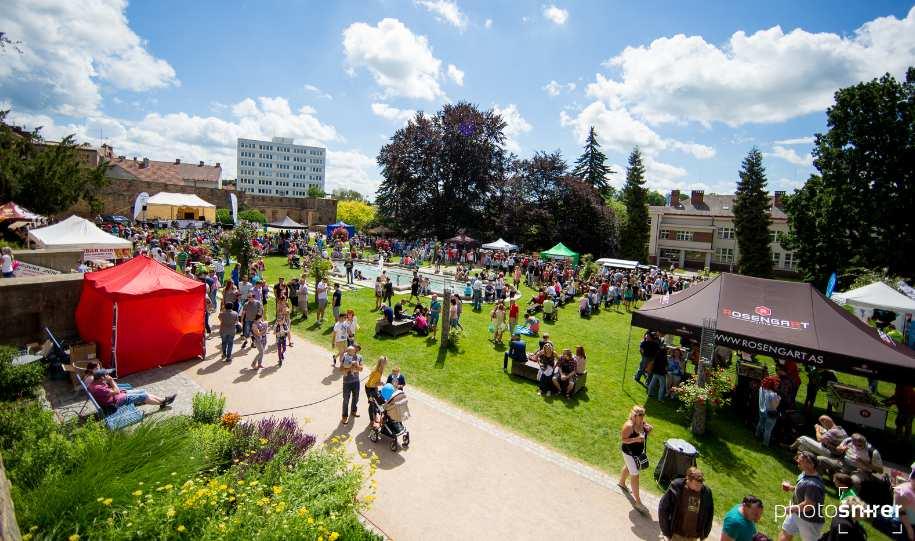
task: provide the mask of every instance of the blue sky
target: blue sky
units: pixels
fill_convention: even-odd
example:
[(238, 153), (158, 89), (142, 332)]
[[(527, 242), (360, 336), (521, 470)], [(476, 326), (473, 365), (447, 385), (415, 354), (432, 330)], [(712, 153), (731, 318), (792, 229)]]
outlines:
[(646, 154), (649, 185), (659, 190), (699, 188), (720, 192), (732, 192), (741, 159), (754, 144), (765, 153), (771, 189), (792, 189), (810, 174), (810, 136), (825, 129), (825, 110), (835, 89), (888, 72), (898, 76), (915, 63), (915, 13), (910, 2), (653, 2), (474, 2), (459, 0), (370, 0), (363, 2), (222, 2), (13, 0), (0, 16), (0, 31), (21, 42), (20, 51), (0, 51), (0, 106), (13, 109), (16, 123), (43, 127), (50, 138), (72, 133), (97, 145), (100, 134), (119, 154), (223, 163), (225, 179), (235, 177), (235, 138), (280, 136), (328, 147), (328, 188), (350, 187), (371, 195), (381, 178), (373, 161), (380, 147), (414, 110), (435, 111), (448, 101), (466, 100), (500, 111), (508, 122), (509, 149), (525, 158), (537, 150), (560, 150), (571, 163), (579, 153), (587, 127), (595, 125), (610, 160), (620, 172), (630, 149), (638, 144)]

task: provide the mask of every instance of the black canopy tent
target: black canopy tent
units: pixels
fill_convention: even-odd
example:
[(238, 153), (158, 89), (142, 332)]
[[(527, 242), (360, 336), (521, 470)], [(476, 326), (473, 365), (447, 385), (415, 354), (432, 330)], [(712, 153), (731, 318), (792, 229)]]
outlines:
[(282, 221), (278, 222), (269, 223), (267, 227), (282, 229), (307, 229), (309, 226), (298, 223), (286, 215)]
[(783, 358), (867, 377), (896, 382), (909, 382), (915, 380), (915, 351), (894, 342), (848, 313), (807, 283), (780, 281), (723, 273), (714, 279), (668, 295), (656, 295), (632, 315), (632, 325), (700, 340), (704, 319), (717, 319), (716, 344), (733, 349)]

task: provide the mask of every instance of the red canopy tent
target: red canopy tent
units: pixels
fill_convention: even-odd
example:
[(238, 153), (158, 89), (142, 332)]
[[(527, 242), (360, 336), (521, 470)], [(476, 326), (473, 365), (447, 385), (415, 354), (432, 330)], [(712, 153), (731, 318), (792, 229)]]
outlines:
[(105, 365), (116, 369), (118, 377), (124, 375), (204, 355), (204, 336), (205, 284), (188, 278), (145, 256), (138, 256), (118, 266), (85, 275), (80, 301), (76, 311), (77, 328), (83, 340), (95, 342), (98, 346), (98, 355)]

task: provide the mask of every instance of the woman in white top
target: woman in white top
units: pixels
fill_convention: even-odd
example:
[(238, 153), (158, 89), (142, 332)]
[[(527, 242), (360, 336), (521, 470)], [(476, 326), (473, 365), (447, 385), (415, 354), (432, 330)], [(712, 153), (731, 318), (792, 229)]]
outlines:
[(12, 250), (8, 247), (3, 247), (0, 257), (0, 270), (2, 270), (2, 278), (14, 278), (13, 265), (13, 259)]

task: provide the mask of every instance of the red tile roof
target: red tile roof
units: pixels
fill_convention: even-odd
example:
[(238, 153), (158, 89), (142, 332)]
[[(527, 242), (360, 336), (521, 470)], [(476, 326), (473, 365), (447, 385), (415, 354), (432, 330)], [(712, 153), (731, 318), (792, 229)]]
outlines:
[(203, 165), (188, 163), (179, 163), (149, 160), (148, 165), (144, 165), (144, 160), (139, 160), (115, 158), (112, 163), (121, 167), (141, 180), (162, 182), (182, 185), (184, 180), (192, 180), (218, 182), (221, 175), (221, 165)]

